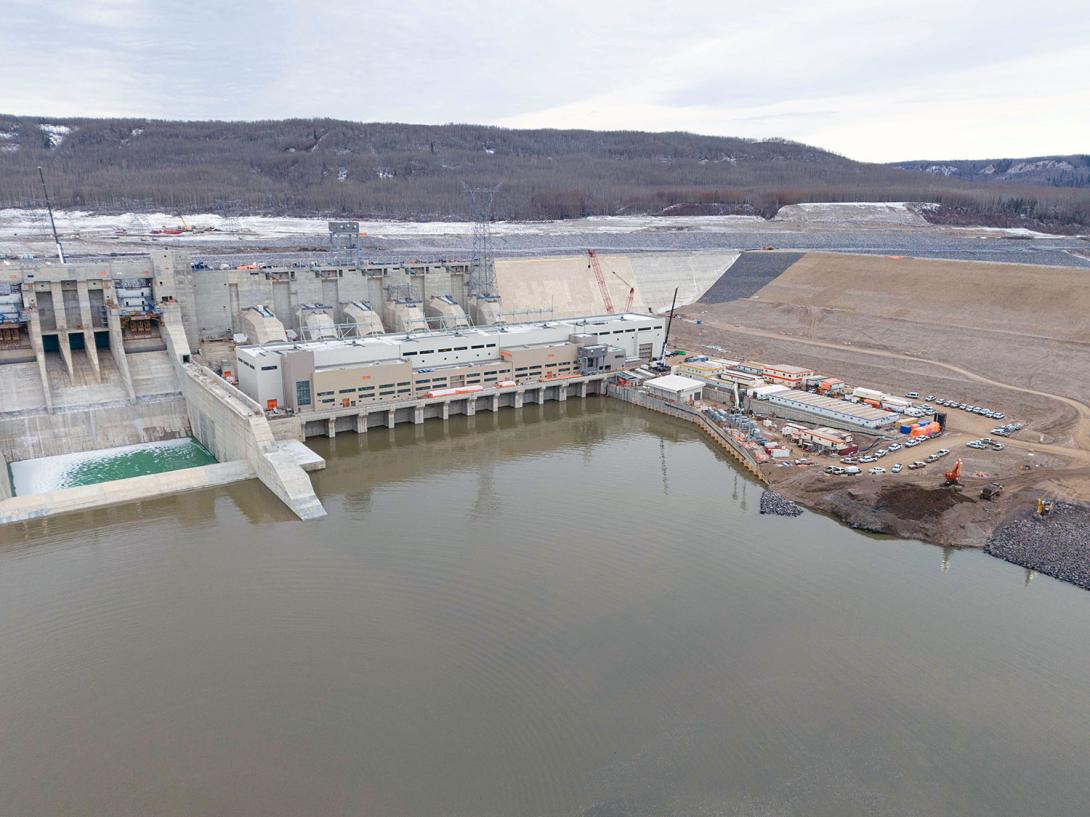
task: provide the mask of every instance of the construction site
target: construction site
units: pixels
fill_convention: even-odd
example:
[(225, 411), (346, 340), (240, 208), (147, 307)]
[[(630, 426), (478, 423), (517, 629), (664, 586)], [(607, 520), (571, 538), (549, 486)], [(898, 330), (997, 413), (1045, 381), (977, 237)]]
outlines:
[[(1083, 372), (1090, 336), (1081, 268), (819, 252), (734, 249), (496, 257), (487, 228), (474, 236), (473, 253), (459, 261), (376, 263), (365, 257), (356, 222), (330, 222), (328, 250), (291, 263), (227, 262), (174, 248), (121, 258), (5, 261), (0, 278), (0, 454), (10, 463), (193, 436), (218, 462), (167, 479), (154, 475), (16, 497), (3, 467), (1, 518), (11, 521), (257, 477), (304, 519), (324, 512), (305, 472), (323, 466), (301, 443), (306, 439), (556, 400), (609, 394), (702, 423), (754, 476), (788, 497), (859, 528), (950, 545), (980, 547), (1042, 497), (1078, 508), (1090, 495), (1090, 390)], [(970, 446), (1003, 425), (993, 417), (956, 409), (961, 403), (1020, 425), (998, 445)], [(880, 450), (897, 456), (845, 476), (838, 461)], [(666, 374), (699, 384), (699, 397), (674, 395), (653, 385)], [(940, 450), (951, 452), (949, 462), (927, 461)]]

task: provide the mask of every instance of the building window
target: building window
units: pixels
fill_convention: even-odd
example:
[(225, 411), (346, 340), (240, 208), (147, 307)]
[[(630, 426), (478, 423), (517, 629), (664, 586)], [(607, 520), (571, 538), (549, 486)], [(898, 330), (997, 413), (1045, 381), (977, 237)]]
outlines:
[(309, 380), (296, 381), (295, 387), (296, 391), (296, 400), (298, 406), (311, 405), (311, 385)]
[[(262, 366), (261, 369), (263, 371), (276, 371), (279, 367), (275, 365), (270, 365), (272, 366)], [(253, 368), (252, 365), (251, 368)]]

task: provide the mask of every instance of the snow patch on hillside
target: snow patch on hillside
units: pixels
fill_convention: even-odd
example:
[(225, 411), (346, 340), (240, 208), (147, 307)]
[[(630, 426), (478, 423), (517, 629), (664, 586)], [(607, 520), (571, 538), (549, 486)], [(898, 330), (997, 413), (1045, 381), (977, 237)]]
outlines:
[(41, 131), (46, 134), (50, 148), (56, 148), (63, 142), (66, 136), (70, 134), (72, 130), (70, 126), (43, 123), (38, 126)]

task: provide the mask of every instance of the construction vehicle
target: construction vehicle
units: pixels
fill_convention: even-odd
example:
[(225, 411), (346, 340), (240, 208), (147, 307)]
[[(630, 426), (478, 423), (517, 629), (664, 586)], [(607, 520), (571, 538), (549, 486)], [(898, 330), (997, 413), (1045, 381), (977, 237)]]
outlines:
[(670, 334), (678, 290), (678, 288), (675, 288), (660, 355), (657, 359), (652, 360), (648, 367), (653, 371), (669, 373), (671, 368), (666, 362), (666, 346)]
[(961, 483), (960, 479), (961, 475), (962, 463), (961, 459), (958, 459), (950, 470), (946, 471), (944, 475), (945, 477), (944, 487), (960, 487)]
[(1036, 513), (1038, 517), (1044, 517), (1050, 515), (1054, 506), (1054, 501), (1038, 497), (1036, 505)]
[(980, 494), (982, 499), (991, 501), (999, 497), (1003, 491), (1003, 486), (998, 483), (991, 483), (991, 484), (982, 488)]

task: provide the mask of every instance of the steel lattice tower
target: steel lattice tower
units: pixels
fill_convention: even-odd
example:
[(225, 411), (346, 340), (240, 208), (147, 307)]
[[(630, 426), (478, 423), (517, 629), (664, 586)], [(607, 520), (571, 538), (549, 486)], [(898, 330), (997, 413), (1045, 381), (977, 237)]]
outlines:
[(472, 270), (468, 287), (470, 296), (493, 296), (496, 290), (491, 234), (491, 226), (494, 216), (494, 198), (499, 186), (492, 188), (472, 188), (462, 183), (469, 198), (473, 220), (473, 249)]

